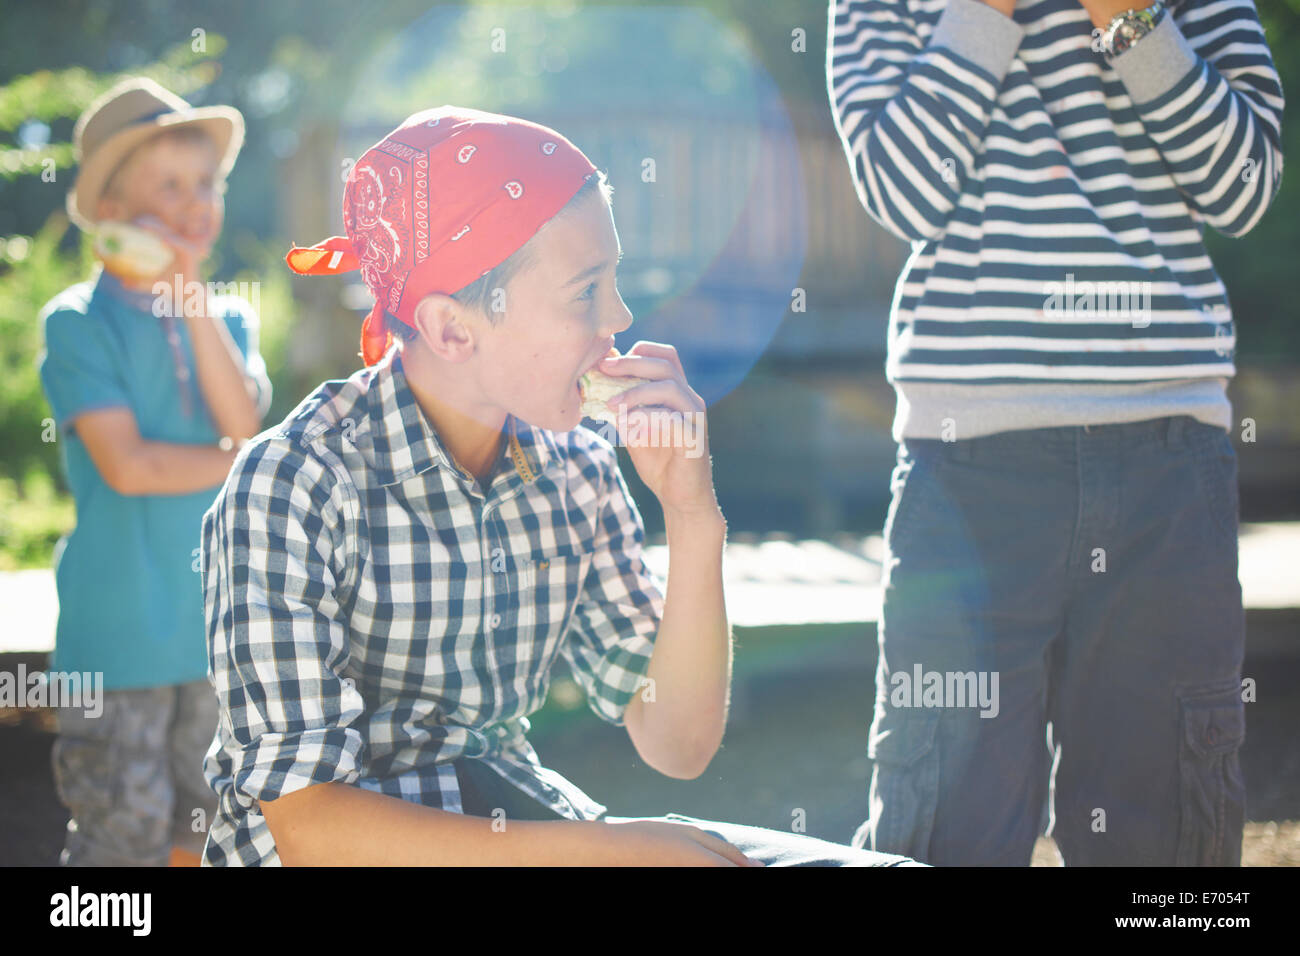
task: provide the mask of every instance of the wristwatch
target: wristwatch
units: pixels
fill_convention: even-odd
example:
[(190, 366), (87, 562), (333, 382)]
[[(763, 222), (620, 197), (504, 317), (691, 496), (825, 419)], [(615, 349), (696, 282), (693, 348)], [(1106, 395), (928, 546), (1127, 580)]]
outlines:
[(1101, 35), (1101, 51), (1108, 58), (1113, 58), (1123, 53), (1156, 27), (1164, 18), (1166, 10), (1162, 2), (1158, 0), (1145, 8), (1127, 10), (1115, 16)]

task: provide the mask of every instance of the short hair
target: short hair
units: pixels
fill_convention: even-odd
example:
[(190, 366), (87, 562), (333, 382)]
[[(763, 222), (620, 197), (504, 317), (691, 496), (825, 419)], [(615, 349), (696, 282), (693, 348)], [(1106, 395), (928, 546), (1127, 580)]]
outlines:
[[(505, 288), (514, 276), (535, 261), (535, 236), (502, 262), (478, 279), (451, 295), (453, 299), (485, 316), (490, 324), (497, 325), (502, 321), (502, 313), (491, 309), (491, 301), (496, 290)], [(612, 203), (613, 186), (609, 183), (604, 172), (597, 170), (550, 221), (558, 220), (590, 197), (598, 193), (606, 203)], [(418, 337), (418, 330), (384, 310), (385, 328), (396, 338), (404, 342), (411, 341)]]
[(207, 143), (216, 150), (217, 144), (210, 134), (198, 125), (183, 125), (172, 128), (164, 128), (135, 146), (118, 163), (105, 182), (101, 195), (115, 197), (120, 196), (121, 173), (138, 154), (140, 150), (166, 140), (188, 143)]

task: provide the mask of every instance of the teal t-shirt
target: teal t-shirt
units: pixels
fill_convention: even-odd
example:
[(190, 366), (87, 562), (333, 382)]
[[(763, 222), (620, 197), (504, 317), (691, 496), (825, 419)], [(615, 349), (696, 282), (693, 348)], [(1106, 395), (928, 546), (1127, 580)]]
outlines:
[[(117, 493), (104, 482), (70, 420), (84, 411), (117, 406), (131, 409), (144, 439), (185, 444), (215, 444), (219, 439), (200, 392), (188, 328), (182, 316), (174, 319), (187, 374), (180, 377), (163, 320), (152, 312), (153, 295), (131, 292), (102, 270), (90, 280), (67, 289), (41, 311), (45, 348), (39, 360), (40, 379), (58, 427), (61, 462), (76, 504), (76, 527), (55, 546), (55, 574), (60, 605), (52, 670), (101, 672), (105, 689), (157, 687), (204, 678), (208, 665), (199, 554), (202, 518), (221, 486), (187, 494), (128, 496)], [(258, 316), (245, 298), (217, 295), (210, 301), (244, 356), (246, 371), (259, 382), (259, 409), (264, 416), (270, 404), (270, 386), (257, 345)], [(189, 393), (190, 414), (186, 416), (182, 388)]]

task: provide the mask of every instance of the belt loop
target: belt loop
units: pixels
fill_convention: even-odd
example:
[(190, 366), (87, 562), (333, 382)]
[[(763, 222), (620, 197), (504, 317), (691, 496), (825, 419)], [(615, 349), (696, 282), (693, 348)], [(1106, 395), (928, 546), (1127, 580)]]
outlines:
[(1168, 447), (1174, 447), (1182, 443), (1184, 439), (1185, 426), (1185, 418), (1182, 416), (1173, 416), (1168, 419), (1166, 434), (1166, 443)]

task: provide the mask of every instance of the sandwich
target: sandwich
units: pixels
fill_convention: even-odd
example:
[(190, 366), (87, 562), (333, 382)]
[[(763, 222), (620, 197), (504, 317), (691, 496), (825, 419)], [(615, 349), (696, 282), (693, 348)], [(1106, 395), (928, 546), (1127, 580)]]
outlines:
[(581, 412), (584, 417), (608, 423), (617, 427), (617, 413), (609, 408), (606, 403), (611, 398), (636, 386), (648, 383), (653, 380), (636, 377), (612, 377), (594, 368), (580, 376), (579, 387), (582, 401)]
[(140, 282), (162, 275), (174, 259), (173, 251), (155, 234), (142, 228), (123, 222), (109, 221), (100, 224), (96, 231), (93, 246), (94, 253), (104, 264), (105, 269), (117, 278), (129, 282)]

